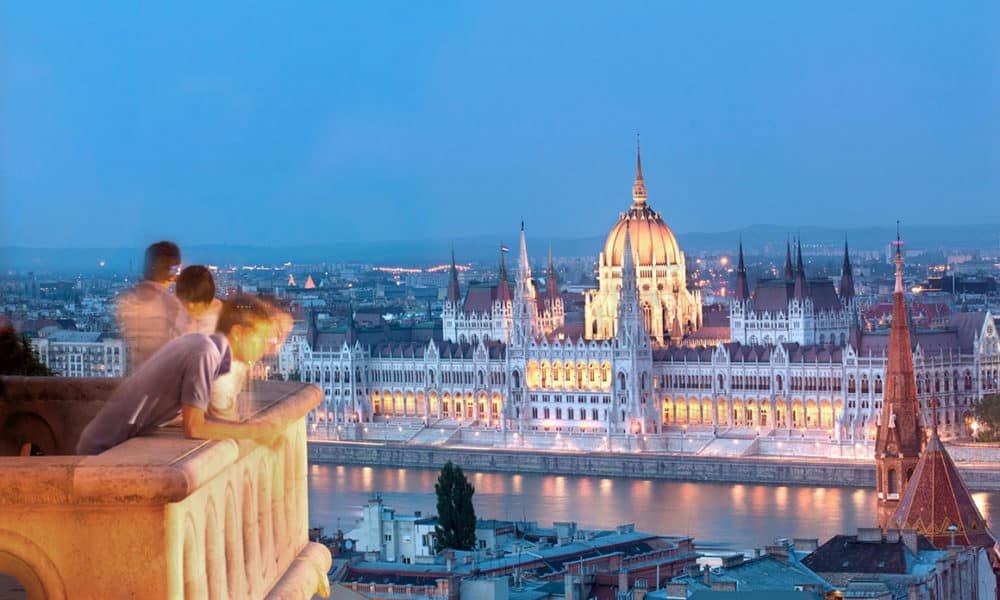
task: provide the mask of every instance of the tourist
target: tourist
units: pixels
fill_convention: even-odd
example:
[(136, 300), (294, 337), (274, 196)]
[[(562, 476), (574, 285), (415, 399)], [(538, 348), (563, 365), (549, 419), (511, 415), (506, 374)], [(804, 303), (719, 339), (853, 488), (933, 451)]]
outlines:
[(253, 297), (242, 295), (223, 303), (216, 331), (212, 336), (196, 333), (186, 334), (169, 342), (119, 385), (94, 419), (85, 427), (77, 446), (78, 454), (97, 454), (115, 446), (130, 438), (150, 432), (181, 414), (185, 435), (190, 438), (205, 439), (248, 438), (268, 445), (279, 433), (277, 426), (251, 423), (233, 423), (206, 416), (215, 380), (230, 371), (233, 362), (252, 363), (263, 355), (273, 334), (271, 308)]
[(126, 343), (127, 374), (134, 371), (168, 342), (188, 331), (190, 318), (178, 299), (170, 293), (169, 288), (177, 278), (181, 268), (181, 255), (177, 245), (167, 240), (150, 245), (145, 252), (144, 279), (132, 290), (123, 294), (118, 303), (118, 318)]
[(198, 264), (184, 268), (176, 280), (176, 295), (188, 313), (190, 320), (189, 332), (209, 335), (215, 332), (222, 303), (216, 296), (216, 288), (212, 273), (205, 267)]

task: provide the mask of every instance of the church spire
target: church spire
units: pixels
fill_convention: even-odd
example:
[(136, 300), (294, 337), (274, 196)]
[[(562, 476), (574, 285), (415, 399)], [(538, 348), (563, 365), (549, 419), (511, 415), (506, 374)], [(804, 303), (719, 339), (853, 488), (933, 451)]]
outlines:
[(920, 415), (920, 407), (917, 397), (906, 305), (901, 281), (902, 259), (899, 247), (901, 243), (897, 234), (897, 283), (893, 299), (892, 317), (885, 377), (883, 406), (876, 436), (875, 448), (880, 527), (886, 527), (912, 474), (923, 448), (924, 436)]
[(797, 245), (796, 254), (797, 252), (796, 266), (794, 278), (794, 297), (799, 300), (803, 300), (806, 296), (806, 281), (801, 250), (801, 238), (797, 241)]
[(792, 258), (790, 242), (786, 237), (786, 257), (783, 276), (785, 280), (793, 280), (794, 274), (792, 264)]
[(738, 262), (735, 287), (734, 292), (734, 296), (737, 302), (745, 302), (750, 297), (745, 269), (742, 240), (740, 236), (738, 256)]
[(637, 142), (637, 168), (636, 175), (633, 187), (633, 199), (635, 204), (640, 205), (645, 203), (647, 199), (647, 194), (642, 173), (641, 156), (639, 140), (639, 137), (637, 133), (636, 144)]
[(531, 278), (531, 271), (526, 246), (526, 241), (524, 225), (522, 220), (521, 227), (517, 281), (514, 294), (513, 317), (514, 343), (524, 343), (535, 334), (535, 330), (537, 326), (537, 307), (535, 301), (535, 294)]
[(855, 297), (855, 292), (853, 276), (853, 272), (849, 257), (848, 243), (845, 237), (844, 250), (844, 255), (840, 285), (840, 292), (841, 300), (845, 302), (850, 302)]
[(644, 316), (640, 305), (635, 264), (629, 230), (626, 229), (625, 245), (623, 258), (621, 288), (617, 314), (617, 337), (622, 345), (640, 345), (644, 340), (648, 341), (648, 337), (645, 333)]
[(546, 300), (551, 303), (559, 299), (558, 281), (553, 258), (551, 243), (549, 249), (548, 264), (548, 268), (546, 280), (546, 287), (545, 292)]
[(500, 252), (499, 275), (499, 279), (497, 291), (497, 299), (503, 302), (508, 302), (512, 300), (512, 295), (510, 289), (505, 261), (505, 254), (507, 250), (505, 246), (501, 242)]
[(447, 301), (457, 307), (460, 302), (460, 294), (455, 256), (454, 245), (452, 245), (451, 256), (451, 261), (450, 276), (447, 293)]

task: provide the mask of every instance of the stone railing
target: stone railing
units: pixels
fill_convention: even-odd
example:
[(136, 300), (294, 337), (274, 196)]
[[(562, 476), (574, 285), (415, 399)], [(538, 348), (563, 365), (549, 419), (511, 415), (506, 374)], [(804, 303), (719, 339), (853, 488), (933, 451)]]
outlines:
[(179, 427), (165, 427), (152, 435), (134, 438), (97, 456), (75, 456), (62, 454), (76, 444), (76, 437), (113, 386), (95, 386), (93, 381), (40, 378), (0, 378), (0, 451), (29, 446), (52, 456), (0, 457), (0, 572), (16, 576), (31, 598), (305, 598), (328, 593), (327, 573), (331, 559), (327, 548), (308, 541), (305, 415), (321, 401), (320, 389), (308, 385), (270, 382), (258, 384), (245, 400), (252, 406), (250, 419), (277, 424), (284, 432), (269, 448), (246, 440), (209, 441), (186, 439)]

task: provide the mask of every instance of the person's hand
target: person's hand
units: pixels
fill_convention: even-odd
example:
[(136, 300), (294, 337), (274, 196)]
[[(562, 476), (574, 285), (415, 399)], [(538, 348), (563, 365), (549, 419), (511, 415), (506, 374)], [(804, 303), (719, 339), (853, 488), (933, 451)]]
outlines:
[(257, 443), (263, 446), (271, 446), (279, 439), (281, 432), (276, 428), (267, 427), (258, 432), (253, 438)]

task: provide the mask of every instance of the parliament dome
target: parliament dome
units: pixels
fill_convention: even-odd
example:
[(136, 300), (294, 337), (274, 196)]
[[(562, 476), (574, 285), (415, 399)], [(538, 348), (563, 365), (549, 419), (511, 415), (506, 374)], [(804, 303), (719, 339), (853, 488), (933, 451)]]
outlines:
[(604, 249), (604, 266), (622, 266), (626, 234), (627, 229), (637, 262), (636, 266), (667, 265), (678, 265), (681, 261), (681, 253), (675, 237), (671, 230), (664, 222), (661, 215), (653, 210), (647, 203), (647, 196), (641, 169), (641, 157), (637, 156), (637, 173), (633, 189), (633, 204), (627, 212), (622, 214), (609, 233)]

